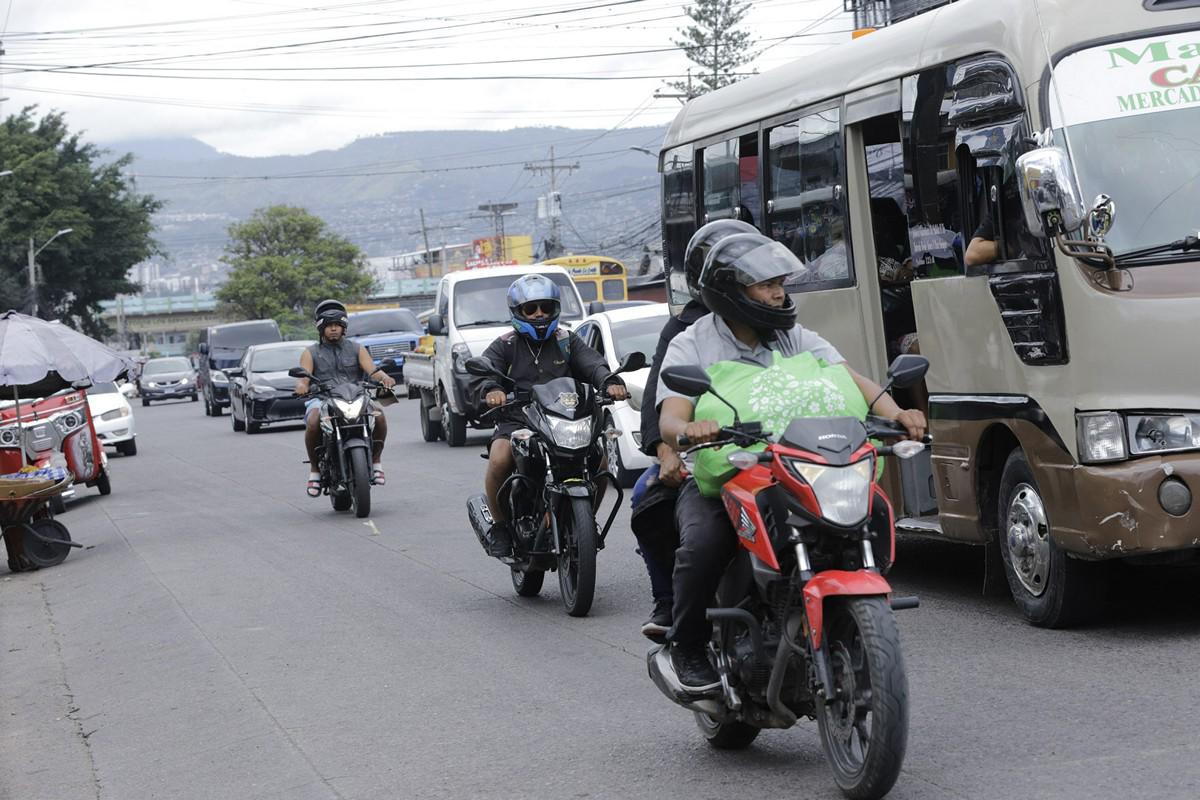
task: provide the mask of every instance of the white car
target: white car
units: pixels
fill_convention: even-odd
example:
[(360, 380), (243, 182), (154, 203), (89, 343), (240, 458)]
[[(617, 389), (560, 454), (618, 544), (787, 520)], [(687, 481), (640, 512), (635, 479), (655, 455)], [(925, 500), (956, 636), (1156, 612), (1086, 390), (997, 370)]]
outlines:
[(86, 390), (89, 409), (98, 438), (103, 445), (114, 445), (123, 456), (134, 456), (137, 451), (135, 428), (132, 408), (125, 395), (113, 382), (96, 384)]
[(630, 400), (615, 403), (606, 410), (606, 420), (621, 432), (616, 440), (607, 440), (609, 470), (623, 487), (631, 487), (643, 471), (653, 463), (653, 459), (641, 452), (640, 407), (645, 384), (662, 329), (669, 317), (669, 309), (666, 303), (647, 303), (600, 312), (586, 317), (575, 330), (580, 337), (604, 356), (610, 368), (615, 370), (625, 356), (633, 352), (643, 352), (648, 367), (621, 375), (630, 393)]

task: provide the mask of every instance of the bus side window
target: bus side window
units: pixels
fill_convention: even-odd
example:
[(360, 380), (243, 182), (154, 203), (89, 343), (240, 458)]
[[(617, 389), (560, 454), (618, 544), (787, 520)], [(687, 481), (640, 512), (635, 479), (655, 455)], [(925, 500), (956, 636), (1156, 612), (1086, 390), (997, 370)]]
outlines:
[(667, 263), (677, 268), (683, 265), (683, 256), (688, 242), (696, 229), (693, 155), (689, 145), (669, 151), (664, 155), (662, 184), (663, 198), (663, 234), (664, 256)]
[(850, 265), (846, 246), (845, 201), (843, 189), (844, 160), (838, 108), (832, 108), (810, 114), (767, 131), (767, 168), (768, 177), (767, 228), (771, 237), (789, 247), (809, 268), (796, 287), (802, 289), (804, 283), (819, 284), (826, 288), (829, 281), (850, 281)]
[(714, 220), (737, 217), (741, 203), (740, 183), (739, 139), (732, 139), (708, 145), (702, 152), (703, 214), (703, 222), (707, 223)]
[(605, 278), (602, 283), (602, 287), (603, 299), (607, 301), (624, 301), (626, 298), (626, 288), (623, 279), (617, 278)]
[(949, 84), (953, 65), (942, 65), (904, 79), (902, 101), (905, 119), (910, 120), (904, 130), (906, 185), (911, 193), (906, 199), (913, 272), (915, 278), (944, 277), (963, 274), (963, 254), (971, 231), (964, 232), (959, 187), (955, 129), (946, 116), (952, 93)]

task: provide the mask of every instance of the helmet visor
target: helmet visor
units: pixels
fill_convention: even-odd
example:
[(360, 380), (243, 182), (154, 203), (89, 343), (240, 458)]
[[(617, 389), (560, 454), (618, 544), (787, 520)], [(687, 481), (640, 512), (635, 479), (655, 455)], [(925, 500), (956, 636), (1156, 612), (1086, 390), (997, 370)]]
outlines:
[(732, 263), (737, 282), (743, 286), (749, 286), (766, 281), (782, 278), (789, 283), (801, 280), (808, 271), (802, 262), (782, 243), (772, 241), (747, 252)]

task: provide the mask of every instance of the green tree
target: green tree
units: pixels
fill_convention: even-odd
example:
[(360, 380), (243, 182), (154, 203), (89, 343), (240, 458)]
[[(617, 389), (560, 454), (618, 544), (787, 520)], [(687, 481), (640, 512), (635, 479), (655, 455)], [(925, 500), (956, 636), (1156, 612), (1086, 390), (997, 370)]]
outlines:
[(129, 153), (115, 160), (105, 160), (106, 153), (68, 130), (62, 113), (50, 113), (35, 119), (36, 107), (28, 107), (0, 122), (0, 168), (14, 172), (0, 179), (0, 308), (29, 309), (31, 297), (27, 268), (31, 237), (37, 249), (61, 229), (71, 228), (71, 233), (59, 237), (38, 255), (38, 316), (49, 319), (59, 318), (96, 337), (110, 332), (99, 316), (100, 302), (140, 288), (127, 277), (130, 268), (159, 251), (152, 237), (152, 215), (163, 205), (151, 196), (138, 194), (132, 181), (124, 172), (133, 159)]
[(348, 303), (361, 302), (373, 289), (374, 281), (367, 269), (362, 251), (348, 240), (328, 231), (324, 221), (301, 208), (277, 205), (255, 211), (249, 220), (231, 225), (228, 230), (230, 238), (222, 260), (231, 267), (229, 278), (215, 293), (226, 314), (237, 319), (276, 319), (286, 333), (311, 335), (310, 314), (318, 301), (333, 297)]
[(737, 28), (752, 6), (750, 0), (697, 0), (683, 10), (693, 23), (679, 31), (683, 38), (674, 40), (674, 45), (683, 48), (685, 55), (700, 68), (689, 81), (668, 83), (671, 87), (686, 94), (689, 99), (736, 82), (741, 78), (737, 74), (738, 68), (753, 61), (759, 54), (753, 50), (755, 41), (750, 33)]

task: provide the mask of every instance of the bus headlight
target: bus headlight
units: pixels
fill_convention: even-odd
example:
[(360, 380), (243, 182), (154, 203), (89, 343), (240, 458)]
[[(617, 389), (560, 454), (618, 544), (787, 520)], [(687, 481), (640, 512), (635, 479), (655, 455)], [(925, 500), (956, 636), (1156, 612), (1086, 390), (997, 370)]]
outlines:
[(1200, 448), (1200, 414), (1166, 414), (1140, 415), (1126, 416), (1129, 446), (1131, 453), (1138, 455), (1159, 453)]
[(1121, 416), (1114, 412), (1102, 412), (1098, 413), (1077, 413), (1077, 444), (1080, 461), (1084, 463), (1100, 463), (1121, 460), (1127, 456)]

